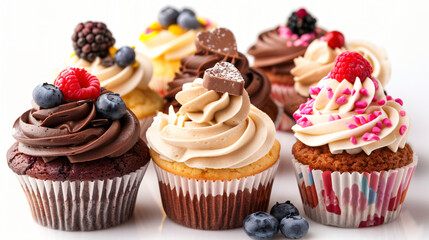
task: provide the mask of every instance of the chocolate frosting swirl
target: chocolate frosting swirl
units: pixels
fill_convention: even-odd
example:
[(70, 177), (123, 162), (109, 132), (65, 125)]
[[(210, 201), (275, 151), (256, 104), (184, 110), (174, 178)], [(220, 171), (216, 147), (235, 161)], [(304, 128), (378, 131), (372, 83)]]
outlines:
[(45, 162), (51, 161), (61, 156), (66, 156), (71, 163), (84, 162), (98, 159), (104, 157), (116, 157), (122, 155), (134, 146), (138, 140), (139, 136), (140, 128), (138, 121), (134, 114), (129, 110), (121, 119), (113, 121), (106, 119), (97, 118), (95, 106), (94, 102), (89, 100), (66, 103), (53, 108), (43, 109), (33, 102), (33, 109), (28, 110), (15, 121), (13, 136), (19, 143), (19, 151), (28, 155), (42, 157)]

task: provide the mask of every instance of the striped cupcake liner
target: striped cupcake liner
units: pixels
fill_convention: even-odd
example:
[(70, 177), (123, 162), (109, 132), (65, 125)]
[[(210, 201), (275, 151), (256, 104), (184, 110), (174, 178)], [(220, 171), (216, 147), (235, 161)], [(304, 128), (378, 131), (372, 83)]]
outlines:
[(295, 90), (293, 85), (284, 85), (272, 83), (272, 87), (270, 97), (277, 102), (282, 106), (288, 101), (290, 100), (291, 95), (293, 95), (295, 94)]
[(292, 158), (298, 185), (306, 215), (315, 221), (325, 225), (329, 225), (348, 228), (355, 228), (375, 226), (390, 222), (396, 219), (401, 211), (406, 194), (418, 160), (415, 154), (412, 163), (406, 166), (392, 170), (386, 171), (379, 171), (359, 173), (360, 172), (344, 173), (310, 169), (309, 165), (304, 165)]
[(231, 229), (241, 227), (244, 219), (247, 215), (257, 211), (266, 211), (269, 203), (273, 181), (279, 162), (278, 160), (273, 166), (257, 174), (250, 176), (232, 180), (201, 180), (183, 177), (169, 172), (154, 164), (158, 178), (162, 202), (164, 210), (169, 218), (178, 223), (187, 227), (198, 229), (211, 230)]
[(123, 176), (105, 180), (85, 181), (61, 181), (41, 180), (24, 175), (16, 175), (27, 197), (34, 220), (44, 226), (56, 229), (68, 231), (86, 231), (97, 230), (111, 227), (119, 224), (129, 219), (132, 215), (134, 210), (138, 189), (148, 165), (148, 163), (136, 171)]
[(149, 116), (151, 117), (142, 118), (144, 119), (139, 119), (140, 129), (140, 137), (147, 145), (147, 141), (146, 134), (147, 130), (151, 125), (153, 121), (154, 117), (155, 116)]

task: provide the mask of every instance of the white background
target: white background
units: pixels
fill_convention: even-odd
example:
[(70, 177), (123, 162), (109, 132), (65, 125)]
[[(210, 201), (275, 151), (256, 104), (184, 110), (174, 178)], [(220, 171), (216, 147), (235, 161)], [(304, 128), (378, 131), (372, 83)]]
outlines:
[[(34, 86), (43, 82), (53, 82), (55, 69), (63, 65), (72, 52), (71, 35), (76, 24), (88, 20), (98, 20), (106, 22), (117, 41), (117, 46), (137, 44), (140, 33), (155, 20), (158, 12), (168, 1), (15, 1), (0, 0), (0, 105), (0, 152), (3, 156), (0, 166), (0, 239), (155, 239), (247, 239), (242, 229), (223, 231), (198, 231), (179, 226), (163, 216), (155, 173), (151, 165), (142, 183), (134, 217), (123, 225), (107, 230), (83, 233), (62, 232), (44, 228), (33, 222), (26, 199), (13, 173), (8, 169), (5, 158), (6, 151), (14, 141), (11, 135), (13, 120), (30, 107), (31, 95)], [(429, 234), (429, 220), (428, 157), (429, 153), (428, 134), (428, 100), (429, 86), (428, 42), (429, 6), (427, 1), (283, 1), (229, 1), (225, 0), (207, 1), (183, 1), (170, 1), (176, 7), (191, 6), (201, 15), (209, 18), (233, 31), (237, 39), (239, 51), (245, 52), (261, 31), (284, 23), (292, 10), (305, 6), (318, 20), (319, 25), (329, 30), (339, 30), (349, 39), (365, 39), (382, 46), (387, 50), (392, 66), (392, 77), (387, 89), (390, 95), (404, 99), (406, 109), (412, 120), (410, 143), (419, 156), (419, 162), (401, 215), (394, 223), (366, 229), (342, 229), (320, 225), (310, 220), (309, 238), (394, 239), (422, 239)], [(290, 149), (294, 141), (292, 134), (277, 134), (282, 146), (280, 167), (275, 182), (270, 206), (277, 201), (292, 200), (303, 213), (300, 199), (290, 162)]]

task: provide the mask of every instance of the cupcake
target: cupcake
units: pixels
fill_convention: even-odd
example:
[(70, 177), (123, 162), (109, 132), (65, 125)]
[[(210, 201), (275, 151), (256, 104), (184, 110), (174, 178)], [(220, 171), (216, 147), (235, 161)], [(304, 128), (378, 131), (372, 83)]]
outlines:
[[(292, 14), (288, 19), (286, 26), (280, 26), (264, 32), (259, 35), (256, 43), (248, 50), (248, 54), (254, 56), (254, 63), (253, 67), (257, 68), (263, 71), (271, 82), (272, 86), (271, 97), (276, 101), (283, 106), (286, 114), (292, 115), (294, 111), (288, 112), (288, 105), (294, 104), (295, 98), (289, 99), (289, 95), (294, 94), (294, 82), (293, 77), (290, 71), (294, 66), (294, 58), (304, 55), (307, 48), (312, 41), (323, 36), (326, 32), (322, 29), (316, 26), (316, 19), (304, 9), (300, 9)], [(294, 123), (285, 115), (280, 125), (281, 130), (289, 130)]]
[(176, 96), (177, 101), (182, 105), (176, 113), (171, 105), (168, 115), (160, 112), (147, 132), (151, 156), (157, 173), (163, 206), (167, 216), (172, 220), (182, 225), (193, 228), (211, 230), (227, 229), (241, 227), (244, 217), (256, 211), (267, 211), (274, 177), (278, 164), (280, 145), (275, 138), (275, 127), (268, 115), (251, 105), (242, 74), (229, 62), (219, 62), (213, 68), (206, 70), (204, 76), (184, 85), (182, 90)]
[(232, 63), (240, 71), (245, 82), (245, 88), (253, 105), (268, 114), (274, 123), (279, 123), (283, 112), (280, 106), (276, 104), (270, 99), (271, 85), (266, 76), (260, 71), (249, 67), (248, 60), (244, 54), (237, 51), (237, 45), (234, 35), (229, 29), (223, 28), (217, 28), (212, 30), (199, 33), (196, 38), (195, 45), (198, 52), (181, 60), (181, 71), (177, 73), (173, 80), (169, 84), (169, 89), (167, 93), (164, 97), (165, 101), (164, 109), (164, 113), (168, 113), (168, 109), (172, 105), (177, 112), (182, 105), (175, 99), (176, 94), (182, 90), (182, 85), (194, 81), (195, 78), (202, 78), (206, 69), (213, 68), (218, 61), (226, 61)]
[(140, 130), (137, 118), (126, 106), (118, 94), (114, 94), (100, 87), (98, 79), (81, 68), (68, 68), (61, 72), (53, 85), (46, 83), (37, 86), (33, 92), (33, 108), (22, 114), (15, 122), (13, 128), (13, 136), (16, 140), (7, 153), (8, 165), (16, 175), (27, 197), (34, 220), (43, 226), (68, 231), (85, 231), (102, 229), (120, 224), (132, 216), (139, 186), (149, 162), (150, 156), (146, 144), (139, 138)]
[(359, 53), (346, 51), (340, 54), (335, 61), (334, 67), (326, 78), (322, 79), (311, 94), (311, 98), (293, 114), (298, 123), (292, 128), (298, 141), (294, 145), (292, 151), (294, 159), (292, 159), (305, 212), (312, 219), (322, 224), (352, 228), (374, 226), (390, 222), (397, 218), (402, 207), (418, 159), (407, 141), (410, 125), (409, 118), (402, 106), (404, 101), (385, 94), (381, 82), (371, 76), (372, 66)]
[(116, 93), (120, 94), (127, 106), (137, 117), (141, 126), (141, 137), (145, 141), (145, 132), (150, 125), (157, 111), (162, 110), (163, 102), (162, 97), (148, 87), (152, 74), (152, 66), (150, 60), (142, 54), (136, 51), (131, 47), (125, 46), (118, 49), (114, 47), (115, 40), (110, 32), (104, 23), (87, 21), (86, 23), (79, 23), (76, 27), (72, 39), (75, 53), (72, 58), (71, 65), (84, 68), (90, 73), (96, 76), (100, 81), (101, 86)]
[(193, 54), (196, 50), (194, 43), (198, 32), (210, 29), (214, 27), (210, 20), (196, 15), (194, 11), (188, 8), (184, 8), (180, 12), (176, 9), (172, 7), (166, 7), (158, 13), (158, 20), (150, 25), (140, 37), (145, 54), (149, 57), (153, 64), (154, 72), (149, 85), (155, 91), (162, 95), (166, 94), (167, 85), (174, 77), (176, 72), (178, 72), (180, 67), (180, 61), (182, 58)]

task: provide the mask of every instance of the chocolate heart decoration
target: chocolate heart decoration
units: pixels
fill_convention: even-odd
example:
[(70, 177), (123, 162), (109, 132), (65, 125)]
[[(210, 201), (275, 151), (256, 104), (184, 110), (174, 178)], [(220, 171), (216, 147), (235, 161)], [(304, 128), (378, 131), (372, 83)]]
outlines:
[(227, 92), (232, 95), (241, 96), (244, 90), (244, 80), (239, 70), (232, 64), (228, 62), (218, 62), (214, 67), (206, 70), (203, 77), (203, 86), (209, 90), (213, 90), (217, 92), (223, 93)]
[(201, 50), (211, 51), (216, 53), (223, 54), (231, 56), (238, 56), (237, 46), (235, 38), (233, 34), (229, 29), (223, 28), (217, 28), (210, 31), (206, 31), (198, 33), (196, 39), (196, 49)]

